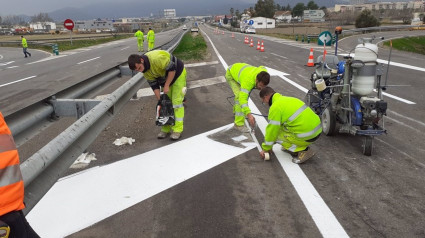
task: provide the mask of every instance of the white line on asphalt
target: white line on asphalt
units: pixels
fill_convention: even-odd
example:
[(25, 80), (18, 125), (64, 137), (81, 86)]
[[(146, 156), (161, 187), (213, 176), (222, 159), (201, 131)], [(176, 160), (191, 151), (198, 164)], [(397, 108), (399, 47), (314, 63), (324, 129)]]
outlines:
[(10, 62), (0, 63), (0, 66), (5, 66), (15, 62), (16, 61), (8, 61)]
[(94, 224), (123, 210), (189, 179), (252, 149), (256, 147), (253, 142), (243, 144), (246, 148), (232, 146), (212, 140), (207, 136), (231, 127), (234, 123), (191, 137), (133, 157), (86, 171), (77, 175), (73, 175), (60, 179), (37, 204), (26, 217), (31, 225), (41, 237), (64, 237)]
[(0, 85), (0, 87), (2, 87), (17, 83), (23, 81), (33, 78), (37, 77), (36, 76), (35, 74), (35, 76), (31, 76), (23, 79), (18, 80), (8, 83)]
[(10, 67), (6, 67), (10, 69), (15, 68), (20, 66), (8, 66)]
[[(322, 235), (324, 238), (333, 237), (348, 237), (348, 235), (324, 201), (299, 166), (299, 165), (291, 162), (290, 155), (280, 150), (280, 145), (274, 145), (273, 150), (280, 163), (291, 182), (294, 186), (304, 204), (309, 212)], [(257, 123), (264, 136), (267, 122), (263, 117), (257, 117)], [(227, 70), (228, 66), (215, 47), (209, 36), (204, 33), (207, 37), (213, 47), (216, 54), (219, 58), (224, 68)], [(249, 99), (250, 109), (260, 115), (261, 113), (251, 99)], [(280, 77), (285, 78), (282, 74)]]
[(185, 64), (184, 66), (185, 68), (196, 67), (201, 66), (212, 65), (220, 63), (217, 61), (212, 61), (210, 62), (203, 62), (199, 63)]
[(271, 53), (271, 54), (282, 58), (287, 59), (287, 57), (283, 56), (273, 53)]
[(0, 59), (3, 59), (3, 55), (0, 55)]
[(97, 57), (87, 60), (77, 63), (77, 64), (81, 64), (91, 61), (95, 60), (100, 58), (101, 57)]
[[(382, 93), (383, 95), (394, 99), (398, 100), (407, 104), (415, 104), (417, 103), (401, 98), (396, 96), (383, 92)], [(375, 90), (374, 88), (374, 92), (377, 92), (376, 88)]]
[(130, 48), (130, 46), (127, 47), (120, 49), (123, 50)]
[(401, 114), (397, 113), (394, 111), (387, 109), (387, 113), (391, 114), (395, 114), (393, 115), (403, 118), (412, 122), (417, 123), (420, 125), (425, 127), (425, 123), (421, 121), (419, 121), (415, 119), (411, 118)]
[(49, 57), (33, 62), (27, 63), (27, 65), (29, 65), (33, 64), (47, 61), (63, 57), (68, 56), (63, 54), (62, 55), (54, 56), (53, 55)]

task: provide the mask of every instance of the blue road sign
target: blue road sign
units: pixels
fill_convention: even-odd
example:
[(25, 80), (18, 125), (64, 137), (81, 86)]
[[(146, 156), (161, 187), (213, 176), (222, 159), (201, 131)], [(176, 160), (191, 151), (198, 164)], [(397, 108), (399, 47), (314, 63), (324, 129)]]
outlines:
[(254, 21), (253, 20), (249, 20), (249, 25), (253, 25), (254, 23)]

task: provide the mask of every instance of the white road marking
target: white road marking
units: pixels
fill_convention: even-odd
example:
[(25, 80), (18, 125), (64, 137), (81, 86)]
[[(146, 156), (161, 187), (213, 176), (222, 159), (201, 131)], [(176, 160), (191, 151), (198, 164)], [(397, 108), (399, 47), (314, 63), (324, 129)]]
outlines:
[(9, 66), (11, 67), (6, 67), (10, 69), (20, 67), (18, 66)]
[(3, 59), (3, 55), (0, 55), (0, 59)]
[(120, 49), (123, 50), (130, 48), (130, 46), (127, 47)]
[(189, 179), (254, 148), (253, 142), (245, 148), (241, 148), (228, 145), (211, 140), (207, 136), (233, 126), (233, 123), (223, 127), (179, 141), (164, 147), (111, 164), (91, 169), (78, 174), (63, 178), (55, 184), (26, 217), (31, 225), (41, 237), (64, 237), (96, 223), (136, 204), (165, 190)]
[[(408, 104), (416, 104), (415, 102), (409, 101), (409, 100), (398, 97), (384, 92), (382, 92), (383, 95), (394, 99), (405, 103)], [(374, 92), (377, 92), (376, 88), (375, 90), (374, 88)]]
[(77, 65), (81, 64), (91, 61), (95, 60), (100, 58), (101, 57), (96, 57), (91, 59), (83, 61), (82, 61), (76, 64), (79, 64)]
[[(399, 63), (392, 61), (390, 63), (391, 66), (395, 66), (410, 69), (425, 72), (425, 68), (415, 66)], [(388, 60), (377, 59), (377, 62), (387, 65), (388, 65)], [(343, 56), (347, 56), (350, 54), (339, 54), (337, 55)], [(353, 57), (356, 55), (353, 53), (352, 53), (349, 55)]]
[(66, 54), (62, 54), (62, 55), (55, 56), (51, 56), (40, 60), (28, 63), (26, 64), (29, 65), (34, 64), (47, 61), (52, 60), (63, 57), (67, 56)]
[(278, 57), (280, 57), (285, 59), (289, 59), (287, 57), (283, 56), (273, 53), (270, 54), (277, 56)]
[(0, 63), (0, 66), (5, 66), (13, 63), (16, 61), (8, 61), (10, 62)]
[[(280, 163), (291, 182), (295, 188), (322, 235), (324, 238), (333, 237), (349, 237), (330, 209), (329, 208), (301, 169), (298, 164), (292, 163), (290, 155), (280, 150), (280, 145), (274, 145), (273, 150)], [(267, 123), (264, 117), (257, 117), (256, 121), (264, 136)], [(221, 56), (208, 35), (205, 34), (213, 47), (216, 54), (219, 58), (224, 68), (227, 69), (228, 65)], [(261, 114), (256, 106), (250, 98), (249, 100), (249, 107), (253, 113)], [(279, 77), (286, 78), (283, 74)]]
[(220, 63), (217, 61), (212, 61), (210, 62), (202, 62), (198, 63), (186, 64), (184, 66), (185, 68), (196, 67), (201, 66), (212, 65)]
[(8, 83), (0, 85), (0, 87), (2, 87), (17, 83), (23, 81), (33, 78), (37, 77), (35, 76), (37, 75), (33, 76), (32, 76), (18, 80)]

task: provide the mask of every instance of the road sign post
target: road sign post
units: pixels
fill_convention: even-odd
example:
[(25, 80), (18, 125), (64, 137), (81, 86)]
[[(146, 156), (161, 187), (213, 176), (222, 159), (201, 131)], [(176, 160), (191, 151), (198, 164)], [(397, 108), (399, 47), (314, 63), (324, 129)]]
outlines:
[(70, 30), (70, 34), (71, 46), (72, 44), (72, 33), (74, 26), (74, 22), (70, 19), (66, 19), (64, 22), (64, 27), (69, 30)]

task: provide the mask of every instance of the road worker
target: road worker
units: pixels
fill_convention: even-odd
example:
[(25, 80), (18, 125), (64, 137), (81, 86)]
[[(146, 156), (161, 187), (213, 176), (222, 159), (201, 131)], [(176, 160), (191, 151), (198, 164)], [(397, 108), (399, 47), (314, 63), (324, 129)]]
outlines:
[(155, 38), (155, 34), (153, 30), (151, 29), (153, 28), (149, 28), (149, 30), (147, 34), (148, 46), (148, 51), (150, 51), (154, 49)]
[(141, 55), (133, 54), (128, 57), (129, 68), (143, 73), (158, 100), (160, 100), (160, 87), (162, 87), (163, 91), (171, 100), (173, 105), (175, 118), (175, 126), (166, 125), (162, 126), (161, 130), (157, 137), (157, 138), (162, 139), (166, 137), (171, 132), (170, 138), (174, 140), (179, 139), (183, 130), (184, 109), (183, 104), (184, 96), (186, 92), (186, 71), (184, 67), (184, 63), (166, 51), (162, 50), (153, 50)]
[(297, 163), (302, 163), (314, 156), (314, 151), (308, 146), (318, 139), (322, 130), (320, 118), (302, 101), (296, 98), (284, 96), (275, 92), (271, 87), (265, 87), (260, 92), (260, 97), (264, 104), (268, 104), (270, 107), (268, 117), (269, 122), (266, 128), (265, 138), (260, 155), (264, 160), (264, 154), (272, 149), (273, 144), (278, 143), (282, 145), (282, 150), (289, 153), (293, 156), (292, 162)]
[(244, 125), (245, 116), (247, 117), (249, 124), (252, 128), (255, 126), (255, 119), (251, 113), (250, 109), (248, 106), (248, 98), (250, 94), (251, 90), (255, 88), (260, 90), (264, 87), (268, 85), (270, 81), (270, 76), (265, 67), (263, 66), (257, 67), (244, 63), (236, 63), (228, 67), (225, 77), (233, 92), (235, 96), (234, 102), (233, 111), (235, 115), (234, 123), (234, 127), (241, 131), (245, 131), (247, 129)]
[(22, 43), (21, 41), (21, 43), (23, 48), (23, 52), (26, 59), (29, 56), (27, 56), (28, 54), (31, 58), (31, 53), (27, 51), (28, 46), (26, 38), (23, 36), (21, 36)]
[(24, 200), (24, 184), (20, 168), (19, 155), (10, 130), (7, 125), (1, 112), (0, 113), (0, 220), (1, 232), (7, 231), (9, 237), (14, 237), (18, 238), (23, 237), (34, 238), (39, 237), (29, 224), (26, 219), (22, 211), (25, 207), (23, 200)]
[(138, 38), (137, 39), (138, 50), (139, 52), (143, 52), (144, 50), (144, 44), (143, 46), (144, 40), (144, 35), (142, 31), (140, 30), (139, 30), (133, 35)]

